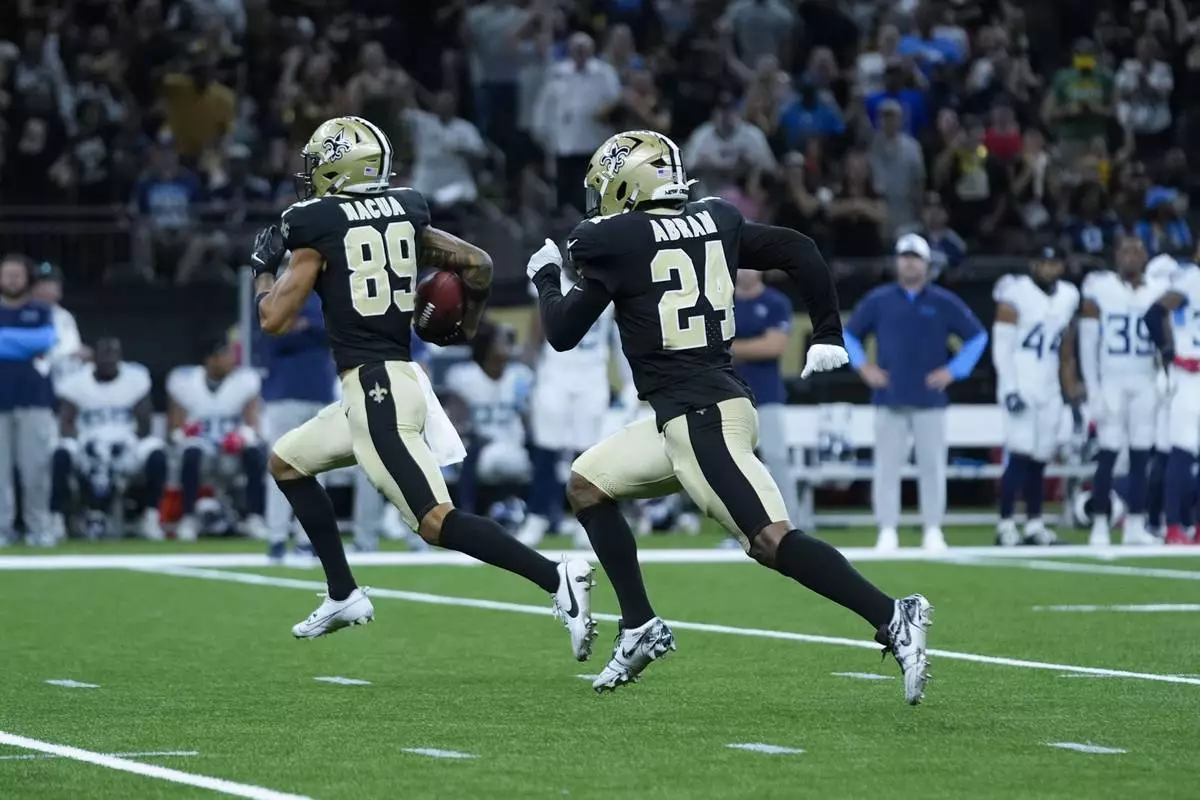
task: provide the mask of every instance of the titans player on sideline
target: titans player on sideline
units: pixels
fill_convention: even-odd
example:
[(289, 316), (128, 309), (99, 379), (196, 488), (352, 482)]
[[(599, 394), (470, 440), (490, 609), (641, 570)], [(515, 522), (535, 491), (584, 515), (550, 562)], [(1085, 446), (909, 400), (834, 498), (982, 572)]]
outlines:
[(748, 223), (732, 205), (715, 197), (688, 203), (688, 182), (676, 145), (662, 134), (632, 130), (610, 138), (593, 154), (585, 178), (589, 216), (567, 238), (575, 284), (564, 296), (560, 289), (561, 253), (550, 239), (529, 261), (527, 272), (537, 288), (545, 339), (558, 351), (576, 346), (610, 303), (614, 303), (623, 346), (640, 396), (652, 405), (656, 417), (637, 421), (589, 449), (574, 462), (567, 496), (614, 588), (623, 614), (612, 658), (592, 685), (599, 692), (635, 681), (648, 664), (676, 647), (671, 630), (652, 610), (642, 582), (633, 532), (617, 507), (621, 499), (661, 496), (683, 488), (702, 511), (720, 522), (754, 559), (862, 616), (902, 667), (907, 702), (919, 703), (927, 680), (926, 635), (931, 605), (918, 594), (895, 601), (863, 578), (835, 548), (791, 526), (780, 491), (754, 453), (759, 427), (749, 391), (733, 370), (729, 345), (734, 336), (734, 276), (738, 268), (784, 269), (798, 282), (815, 326), (803, 376), (847, 364), (833, 279), (812, 240), (792, 230)]
[[(324, 602), (292, 632), (299, 637), (313, 637), (374, 618), (371, 602), (356, 585), (347, 563), (330, 498), (314, 477), (323, 471), (357, 462), (424, 540), (520, 575), (552, 595), (555, 611), (570, 633), (573, 653), (579, 661), (588, 658), (595, 633), (590, 614), (591, 565), (581, 560), (552, 561), (519, 543), (494, 521), (454, 509), (434, 451), (442, 448), (431, 422), (441, 410), (423, 371), (411, 362), (412, 315), (418, 267), (452, 270), (462, 277), (468, 303), (460, 326), (437, 344), (468, 341), (477, 329), (491, 287), (491, 259), (484, 251), (431, 226), (426, 200), (414, 189), (391, 189), (392, 148), (384, 132), (360, 117), (338, 117), (321, 124), (302, 149), (303, 171), (297, 176), (300, 201), (284, 212), (279, 230), (272, 226), (259, 233), (251, 259), (256, 273), (257, 308), (263, 332), (274, 335), (289, 331), (311, 291), (321, 296), (326, 327), (344, 393), (340, 406), (332, 405), (276, 442), (268, 466), (325, 568), (330, 591)], [(286, 249), (293, 253), (288, 268), (275, 279)], [(454, 446), (462, 448), (451, 428)]]

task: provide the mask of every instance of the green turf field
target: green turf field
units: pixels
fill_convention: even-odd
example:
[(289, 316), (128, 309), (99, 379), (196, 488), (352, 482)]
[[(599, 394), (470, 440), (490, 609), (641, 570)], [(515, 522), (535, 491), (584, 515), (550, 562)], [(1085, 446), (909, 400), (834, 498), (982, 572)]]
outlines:
[[(892, 593), (924, 592), (935, 605), (933, 675), (924, 706), (906, 707), (894, 662), (859, 644), (871, 635), (856, 618), (753, 564), (650, 564), (647, 583), (660, 613), (677, 624), (678, 652), (649, 668), (641, 684), (599, 697), (580, 676), (599, 671), (617, 625), (603, 620), (595, 662), (577, 665), (544, 597), (512, 576), (479, 566), (361, 567), (359, 581), (375, 588), (376, 623), (313, 642), (292, 641), (288, 627), (316, 607), (319, 571), (262, 568), (12, 569), (12, 550), (1, 559), (0, 742), (18, 737), (105, 754), (176, 753), (125, 757), (129, 761), (227, 781), (214, 787), (227, 796), (359, 800), (405, 798), (861, 798), (906, 795), (928, 798), (1004, 798), (1197, 797), (1200, 693), (1200, 558), (1069, 559), (1073, 572), (1033, 569), (1029, 563), (862, 562), (863, 571)], [(0, 747), (0, 798), (133, 798), (222, 796), (163, 777), (134, 774), (12, 745)], [(615, 603), (601, 576), (595, 608), (615, 614)], [(1125, 752), (1091, 753), (1049, 747), (1047, 742), (1099, 746)], [(767, 753), (730, 748), (731, 743), (769, 745), (803, 753)], [(175, 553), (179, 548), (132, 544), (119, 552)], [(406, 752), (413, 749), (453, 751), (473, 758), (445, 758)], [(319, 676), (370, 682), (359, 686), (317, 682)], [(203, 552), (236, 550), (219, 542), (189, 549)], [(65, 679), (96, 686), (70, 688), (45, 682)], [(1044, 610), (1052, 606), (1091, 606), (1091, 611)], [(117, 552), (80, 544), (73, 553)], [(1048, 550), (1027, 556), (1044, 565)]]

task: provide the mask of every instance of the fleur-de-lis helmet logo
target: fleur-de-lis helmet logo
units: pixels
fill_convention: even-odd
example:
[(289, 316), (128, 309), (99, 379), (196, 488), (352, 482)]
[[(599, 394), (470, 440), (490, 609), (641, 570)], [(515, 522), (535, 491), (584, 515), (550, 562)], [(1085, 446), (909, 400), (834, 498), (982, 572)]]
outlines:
[(615, 141), (603, 155), (599, 159), (600, 164), (610, 177), (615, 177), (616, 173), (624, 166), (625, 162), (631, 151), (631, 147)]
[(339, 160), (352, 148), (353, 144), (344, 128), (340, 128), (334, 135), (325, 137), (322, 143), (323, 153), (323, 161), (327, 163)]

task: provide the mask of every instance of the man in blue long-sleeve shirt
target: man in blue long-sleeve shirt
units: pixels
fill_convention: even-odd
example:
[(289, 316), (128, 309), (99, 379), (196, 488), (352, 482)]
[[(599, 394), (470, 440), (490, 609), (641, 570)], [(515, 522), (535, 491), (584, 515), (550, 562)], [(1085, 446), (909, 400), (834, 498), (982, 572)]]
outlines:
[[(850, 362), (872, 389), (876, 410), (874, 463), (873, 506), (880, 528), (877, 548), (894, 550), (898, 545), (902, 469), (907, 459), (909, 437), (913, 442), (919, 473), (919, 494), (923, 526), (923, 547), (937, 552), (947, 547), (941, 528), (946, 506), (946, 387), (970, 374), (987, 346), (987, 332), (959, 297), (939, 286), (927, 284), (931, 248), (920, 235), (910, 234), (900, 237), (896, 249), (897, 282), (876, 288), (861, 301), (843, 332)], [(868, 363), (861, 341), (874, 333), (877, 345), (877, 364)], [(952, 333), (964, 342), (956, 355), (947, 362), (948, 340)]]
[(51, 546), (57, 543), (56, 532), (52, 530), (49, 508), (50, 492), (50, 460), (56, 437), (56, 423), (51, 407), (53, 396), (45, 376), (36, 369), (33, 359), (53, 348), (57, 338), (50, 309), (43, 304), (27, 301), (32, 266), (22, 257), (8, 254), (0, 263), (0, 547), (14, 540), (15, 501), (12, 477), (15, 466), (21, 481), (26, 539), (29, 544)]
[[(267, 373), (262, 385), (264, 434), (270, 447), (286, 433), (313, 418), (320, 410), (334, 401), (336, 374), (330, 351), (319, 298), (313, 293), (306, 301), (296, 322), (288, 333), (278, 336), (261, 336), (259, 347)], [(282, 559), (292, 519), (291, 507), (274, 481), (268, 481), (265, 516), (270, 556)], [(296, 545), (302, 551), (308, 548), (307, 537), (298, 530)]]

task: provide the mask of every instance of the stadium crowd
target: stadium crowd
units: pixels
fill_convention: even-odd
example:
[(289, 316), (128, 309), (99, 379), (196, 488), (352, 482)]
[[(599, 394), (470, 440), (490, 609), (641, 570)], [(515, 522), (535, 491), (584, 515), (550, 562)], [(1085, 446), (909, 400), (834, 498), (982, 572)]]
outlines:
[[(886, 256), (906, 233), (922, 235), (933, 274), (949, 278), (969, 256), (1028, 253), (1049, 242), (1078, 257), (1108, 258), (1121, 235), (1139, 237), (1148, 254), (1192, 255), (1195, 181), (1188, 165), (1200, 158), (1200, 1), (1192, 0), (1033, 3), (1002, 0), (500, 0), (395, 3), (385, 0), (15, 0), (0, 9), (0, 209), (110, 215), (128, 234), (128, 264), (105, 264), (106, 277), (158, 283), (233, 282), (255, 230), (292, 202), (297, 150), (321, 120), (344, 113), (376, 121), (397, 147), (398, 182), (419, 189), (428, 199), (437, 226), (469, 233), (484, 219), (504, 219), (529, 242), (573, 225), (583, 204), (582, 176), (594, 148), (619, 129), (648, 128), (671, 134), (702, 194), (720, 195), (751, 219), (791, 227), (813, 237), (830, 260)], [(246, 533), (276, 541), (287, 522), (272, 521), (270, 488), (261, 486), (265, 444), (291, 425), (259, 417), (259, 404), (305, 403), (309, 414), (334, 399), (333, 381), (272, 380), (269, 364), (264, 381), (249, 369), (226, 425), (209, 431), (194, 426), (209, 411), (185, 409), (186, 381), (174, 372), (167, 382), (168, 426), (156, 440), (146, 429), (126, 469), (161, 494), (168, 466), (152, 454), (169, 448), (174, 473), (184, 476), (183, 512), (194, 512), (212, 459), (237, 466)], [(539, 438), (520, 417), (533, 383), (495, 328), (463, 361), (512, 389), (514, 417), (501, 420), (458, 397), (476, 428), (513, 426), (515, 441)], [(120, 359), (119, 345), (63, 340), (60, 327), (57, 360), (39, 358), (30, 391), (70, 402), (71, 391), (52, 384), (67, 363)], [(11, 437), (19, 472), (66, 470), (51, 447), (54, 423), (38, 415), (41, 437)], [(326, 352), (318, 312), (272, 354), (288, 360)], [(13, 279), (61, 287), (62, 275), (34, 252), (4, 259)], [(539, 461), (537, 445), (530, 460), (504, 458), (496, 480), (521, 483), (561, 468), (556, 458)], [(228, 343), (210, 342), (199, 353), (193, 376), (240, 371)], [(66, 501), (40, 478), (20, 487), (25, 504), (47, 502), (58, 513)], [(490, 463), (482, 447), (472, 450), (459, 491), (475, 492), (475, 472)], [(471, 382), (462, 370), (434, 375), (443, 389)], [(62, 525), (24, 517), (54, 542)], [(162, 534), (152, 512), (141, 520), (146, 536)], [(625, 394), (616, 416), (627, 419), (635, 404)], [(790, 305), (774, 330), (787, 331)]]

